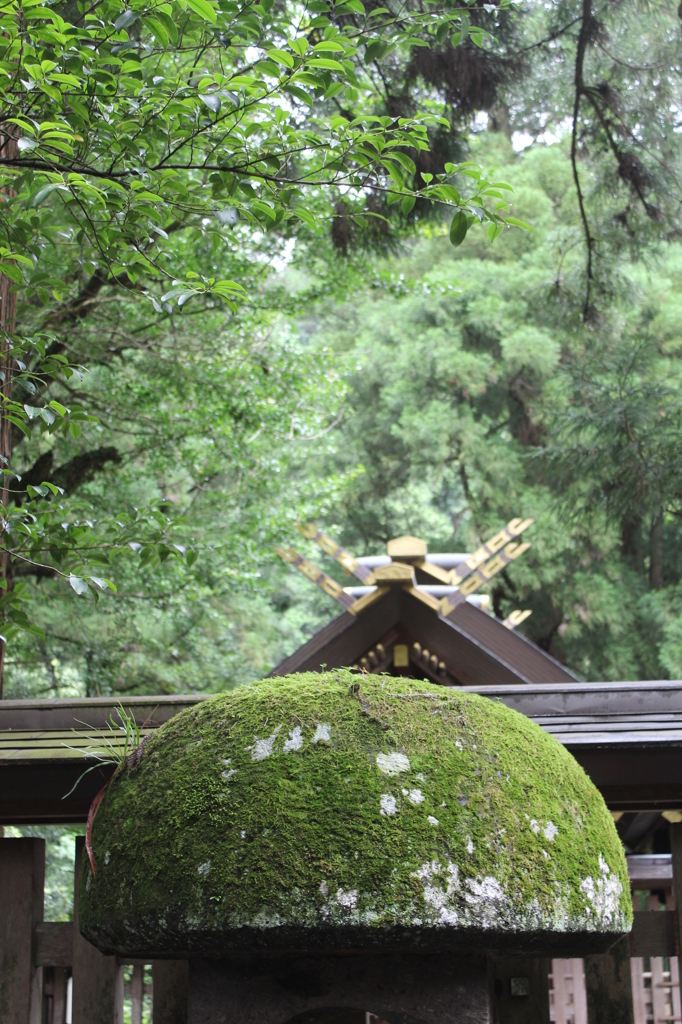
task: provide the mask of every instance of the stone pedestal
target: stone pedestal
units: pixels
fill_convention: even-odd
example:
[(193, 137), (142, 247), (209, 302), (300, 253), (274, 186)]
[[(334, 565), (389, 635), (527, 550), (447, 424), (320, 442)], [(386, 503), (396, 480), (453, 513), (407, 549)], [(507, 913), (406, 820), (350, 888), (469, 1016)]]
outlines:
[(288, 1024), (365, 1024), (368, 1012), (391, 1024), (491, 1024), (486, 960), (453, 956), (352, 954), (335, 956), (261, 959), (244, 962), (197, 960), (190, 961), (188, 1024)]

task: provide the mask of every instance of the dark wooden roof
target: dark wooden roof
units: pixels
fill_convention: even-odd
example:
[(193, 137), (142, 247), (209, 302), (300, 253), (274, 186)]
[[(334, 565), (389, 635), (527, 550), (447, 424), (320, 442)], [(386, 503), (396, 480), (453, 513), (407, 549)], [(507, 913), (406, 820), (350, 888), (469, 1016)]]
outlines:
[[(611, 809), (636, 812), (682, 809), (682, 681), (591, 684), (553, 683), (466, 687), (467, 692), (480, 692), (530, 717), (567, 747), (600, 789)], [(83, 756), (85, 748), (103, 750), (102, 730), (119, 701), (111, 697), (86, 700), (0, 701), (0, 824), (23, 824), (85, 821), (91, 800), (113, 772), (112, 766), (102, 766), (85, 776), (68, 799), (63, 798), (90, 762)], [(150, 698), (123, 698), (121, 702), (142, 723), (152, 714), (148, 727), (154, 728), (182, 710), (207, 698), (203, 695)]]
[(329, 668), (351, 666), (389, 634), (395, 640), (399, 630), (401, 640), (411, 648), (416, 641), (447, 665), (448, 674), (461, 684), (482, 686), (524, 683), (531, 684), (578, 681), (570, 671), (520, 634), (504, 626), (501, 621), (468, 603), (461, 604), (451, 618), (444, 617), (405, 590), (397, 587), (356, 616), (346, 612), (335, 619), (272, 671), (271, 675), (282, 675), (299, 671), (318, 671), (323, 664)]

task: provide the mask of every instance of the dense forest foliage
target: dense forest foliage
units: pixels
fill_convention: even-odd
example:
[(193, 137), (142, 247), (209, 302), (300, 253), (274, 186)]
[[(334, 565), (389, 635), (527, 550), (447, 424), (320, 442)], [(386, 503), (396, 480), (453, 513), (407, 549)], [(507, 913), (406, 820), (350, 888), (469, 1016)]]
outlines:
[(283, 5), (179, 0), (153, 8), (104, 0), (91, 10), (32, 4), (53, 20), (20, 22), (43, 63), (5, 87), (18, 131), (15, 151), (5, 150), (6, 189), (15, 191), (3, 259), (18, 301), (3, 396), (8, 431), (4, 532), (5, 697), (218, 690), (265, 673), (337, 611), (330, 601), (276, 560), (273, 545), (292, 542), (299, 520), (313, 518), (357, 554), (382, 552), (388, 538), (407, 531), (426, 538), (432, 550), (468, 550), (514, 515), (534, 516), (531, 551), (490, 587), (494, 612), (532, 608), (522, 631), (586, 679), (667, 678), (682, 673), (682, 550), (679, 440), (682, 340), (679, 92), (680, 20), (672, 6), (563, 2), (550, 5), (412, 4), (409, 16), (354, 0), (338, 6), (319, 0), (298, 11)]

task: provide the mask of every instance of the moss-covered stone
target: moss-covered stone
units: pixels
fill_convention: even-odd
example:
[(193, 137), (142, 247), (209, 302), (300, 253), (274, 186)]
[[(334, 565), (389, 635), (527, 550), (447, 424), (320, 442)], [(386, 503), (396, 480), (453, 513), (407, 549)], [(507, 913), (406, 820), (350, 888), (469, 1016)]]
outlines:
[(149, 738), (139, 765), (116, 775), (100, 806), (93, 830), (96, 879), (84, 859), (80, 905), (80, 929), (105, 951), (145, 955), (221, 954), (233, 949), (420, 945), (426, 948), (526, 947), (531, 936), (548, 946), (601, 949), (631, 927), (631, 908), (625, 859), (613, 822), (598, 791), (566, 749), (525, 717), (487, 698), (426, 683), (338, 671), (264, 680), (211, 699), (169, 721)]

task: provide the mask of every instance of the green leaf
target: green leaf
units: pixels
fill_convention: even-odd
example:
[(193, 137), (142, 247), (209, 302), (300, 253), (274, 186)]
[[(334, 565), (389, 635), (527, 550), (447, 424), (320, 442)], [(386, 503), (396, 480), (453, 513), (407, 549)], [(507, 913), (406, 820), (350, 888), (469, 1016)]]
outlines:
[(336, 71), (344, 72), (344, 68), (338, 61), (324, 58), (312, 58), (307, 61), (307, 66), (310, 67)]
[(364, 60), (366, 64), (370, 63), (381, 58), (385, 54), (387, 47), (383, 41), (378, 40), (371, 43), (366, 47)]
[(405, 196), (402, 201), (401, 207), (403, 215), (406, 215), (410, 213), (414, 206), (416, 201), (416, 196)]
[(217, 23), (217, 15), (215, 10), (207, 0), (185, 0), (185, 3), (196, 13), (205, 20), (215, 24)]
[(20, 285), (23, 281), (23, 275), (20, 269), (16, 265), (16, 264), (5, 261), (0, 261), (0, 274), (3, 274), (15, 283)]
[(85, 579), (71, 573), (68, 579), (70, 585), (77, 595), (82, 596), (88, 592), (88, 585)]
[(209, 94), (199, 94), (200, 100), (213, 112), (217, 114), (219, 113), (222, 105), (220, 96), (214, 93)]
[(63, 183), (53, 183), (40, 188), (34, 197), (31, 204), (33, 207), (37, 207), (47, 195), (56, 190), (67, 192), (70, 190)]
[(450, 241), (454, 247), (458, 247), (464, 240), (466, 236), (468, 228), (468, 220), (466, 214), (462, 211), (458, 211), (453, 218), (450, 229)]
[(524, 230), (534, 231), (534, 228), (529, 224), (514, 217), (506, 217), (505, 220), (506, 223), (516, 226)]
[(292, 56), (284, 51), (279, 49), (273, 49), (266, 51), (266, 56), (277, 63), (291, 69), (294, 65), (294, 60)]

